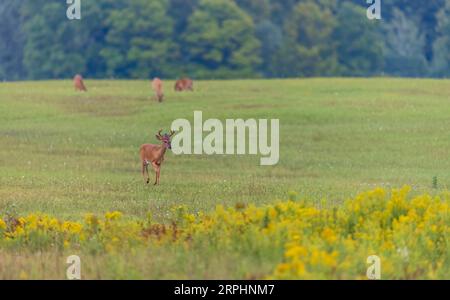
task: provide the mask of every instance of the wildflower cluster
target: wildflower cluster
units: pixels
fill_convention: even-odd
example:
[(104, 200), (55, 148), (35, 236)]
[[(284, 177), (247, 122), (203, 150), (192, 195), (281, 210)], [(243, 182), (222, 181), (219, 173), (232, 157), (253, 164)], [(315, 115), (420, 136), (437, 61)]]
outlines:
[(183, 206), (173, 208), (174, 221), (169, 225), (153, 223), (150, 218), (143, 220), (125, 219), (120, 212), (112, 212), (100, 217), (90, 214), (86, 216), (84, 222), (63, 221), (41, 214), (34, 214), (21, 218), (0, 218), (0, 248), (22, 248), (34, 251), (52, 248), (65, 249), (77, 249), (91, 253), (105, 253), (127, 252), (150, 247), (180, 247), (189, 251), (205, 251), (227, 253), (250, 257), (262, 263), (269, 263), (271, 267), (259, 277), (277, 279), (366, 279), (366, 258), (372, 254), (381, 257), (382, 277), (386, 279), (448, 278), (450, 267), (450, 248), (448, 242), (450, 220), (449, 213), (450, 196), (446, 195), (433, 197), (429, 195), (409, 197), (409, 186), (389, 193), (382, 189), (365, 192), (337, 207), (317, 207), (306, 202), (293, 199), (260, 207), (239, 205), (234, 208), (217, 207), (214, 212), (192, 214)]

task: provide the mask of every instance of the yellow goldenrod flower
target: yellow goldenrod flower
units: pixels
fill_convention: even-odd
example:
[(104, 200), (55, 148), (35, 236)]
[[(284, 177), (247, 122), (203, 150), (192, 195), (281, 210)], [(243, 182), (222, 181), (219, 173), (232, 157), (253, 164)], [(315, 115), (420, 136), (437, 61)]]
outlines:
[(105, 218), (109, 220), (117, 220), (117, 219), (121, 218), (122, 214), (121, 212), (117, 211), (112, 211), (114, 212), (109, 212), (105, 214)]
[(0, 220), (0, 230), (4, 230), (8, 227), (7, 226), (3, 219), (1, 217)]

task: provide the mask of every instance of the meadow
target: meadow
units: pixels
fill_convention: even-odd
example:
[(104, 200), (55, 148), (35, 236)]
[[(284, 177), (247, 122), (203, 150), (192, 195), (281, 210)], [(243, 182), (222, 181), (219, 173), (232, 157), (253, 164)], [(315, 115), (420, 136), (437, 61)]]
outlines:
[[(252, 239), (236, 240), (230, 244), (248, 242), (240, 248), (224, 246), (225, 240), (209, 247), (217, 234), (203, 236), (192, 248), (183, 244), (156, 246), (148, 241), (136, 251), (120, 251), (101, 242), (96, 245), (80, 241), (80, 231), (75, 239), (52, 235), (47, 239), (39, 236), (31, 239), (26, 228), (42, 213), (60, 226), (67, 221), (90, 229), (86, 215), (103, 216), (108, 212), (118, 211), (129, 227), (160, 232), (151, 226), (179, 226), (181, 231), (191, 233), (183, 240), (191, 239), (193, 227), (177, 220), (203, 223), (201, 216), (216, 215), (218, 206), (238, 211), (254, 206), (264, 210), (295, 197), (304, 203), (298, 209), (324, 207), (341, 209), (349, 199), (358, 199), (360, 193), (381, 187), (387, 194), (380, 197), (386, 205), (376, 209), (389, 211), (386, 221), (391, 231), (394, 225), (389, 212), (390, 190), (410, 185), (409, 197), (442, 197), (442, 207), (435, 203), (434, 211), (440, 211), (433, 220), (439, 234), (432, 242), (440, 245), (429, 249), (435, 256), (430, 264), (416, 263), (412, 271), (390, 272), (391, 278), (444, 278), (450, 275), (443, 270), (449, 265), (446, 245), (448, 229), (447, 187), (450, 183), (450, 117), (450, 81), (405, 79), (330, 79), (279, 80), (201, 81), (195, 83), (195, 92), (177, 93), (172, 91), (173, 82), (165, 82), (166, 102), (153, 102), (150, 83), (146, 81), (86, 81), (88, 93), (75, 93), (70, 81), (0, 83), (0, 215), (4, 217), (5, 240), (26, 234), (26, 239), (0, 242), (0, 278), (65, 278), (65, 255), (79, 251), (86, 265), (84, 278), (339, 278), (360, 278), (365, 275), (365, 260), (356, 266), (348, 266), (349, 272), (329, 272), (316, 267), (305, 273), (292, 273), (293, 258), (285, 255), (286, 243), (292, 243), (293, 236), (280, 234), (277, 245), (271, 246), (271, 235), (261, 236), (260, 243)], [(155, 135), (159, 128), (169, 129), (171, 122), (178, 118), (192, 119), (194, 110), (202, 110), (204, 118), (231, 119), (263, 118), (280, 120), (280, 162), (275, 166), (259, 166), (259, 156), (167, 155), (161, 170), (161, 186), (145, 185), (140, 174), (139, 146), (144, 143), (156, 143)], [(329, 224), (317, 226), (317, 236), (311, 233), (303, 246), (314, 245), (321, 261), (335, 250), (320, 254), (327, 246), (317, 242)], [(430, 252), (416, 252), (416, 262), (426, 260)], [(349, 233), (342, 227), (332, 229), (345, 240)], [(368, 257), (371, 247), (365, 243), (361, 257)], [(412, 224), (427, 223), (423, 212)], [(399, 215), (397, 211), (391, 216), (396, 219), (409, 213), (407, 208)], [(278, 219), (294, 221), (289, 214)], [(266, 216), (256, 213), (259, 224)], [(404, 231), (403, 239), (415, 231)], [(262, 230), (270, 224), (270, 219), (263, 223)], [(99, 235), (91, 232), (88, 236), (98, 239)], [(430, 246), (425, 238), (418, 242)], [(52, 232), (68, 230), (59, 227)]]

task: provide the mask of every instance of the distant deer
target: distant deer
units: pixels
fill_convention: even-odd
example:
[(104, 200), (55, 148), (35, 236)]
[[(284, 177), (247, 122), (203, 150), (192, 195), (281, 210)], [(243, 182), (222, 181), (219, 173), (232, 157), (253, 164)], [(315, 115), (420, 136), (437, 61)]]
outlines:
[(146, 183), (149, 184), (150, 180), (148, 169), (148, 165), (151, 164), (156, 174), (155, 185), (159, 184), (160, 178), (160, 173), (161, 165), (164, 160), (164, 156), (167, 149), (171, 150), (171, 138), (176, 132), (172, 131), (168, 134), (161, 135), (162, 128), (156, 135), (157, 139), (162, 142), (162, 145), (145, 144), (141, 146), (140, 151), (140, 156), (142, 164), (142, 174)]
[(163, 90), (163, 81), (158, 78), (154, 78), (152, 82), (152, 87), (155, 92), (156, 96), (156, 100), (159, 102), (162, 102), (164, 97)]
[(181, 79), (176, 81), (175, 85), (174, 87), (175, 91), (184, 91), (188, 90), (193, 91), (193, 81), (189, 78), (183, 78)]
[(77, 74), (74, 78), (73, 80), (74, 82), (74, 86), (76, 91), (84, 91), (86, 92), (87, 90), (83, 82), (83, 79), (81, 75)]

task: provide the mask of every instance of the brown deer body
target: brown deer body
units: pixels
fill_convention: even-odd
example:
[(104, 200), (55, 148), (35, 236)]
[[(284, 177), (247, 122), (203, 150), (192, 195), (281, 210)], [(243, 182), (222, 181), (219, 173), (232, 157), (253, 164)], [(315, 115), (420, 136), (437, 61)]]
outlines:
[(87, 90), (84, 84), (83, 79), (81, 75), (77, 74), (74, 78), (73, 80), (74, 82), (74, 86), (76, 91), (82, 91), (86, 92)]
[(174, 89), (176, 90), (174, 91), (184, 91), (188, 90), (193, 91), (193, 82), (191, 79), (187, 78), (183, 78), (177, 81), (176, 81)]
[(152, 87), (154, 91), (156, 96), (156, 100), (159, 102), (162, 102), (164, 97), (163, 90), (163, 81), (158, 78), (154, 78), (154, 79), (152, 82)]
[(176, 133), (172, 130), (170, 134), (161, 135), (161, 129), (156, 136), (157, 139), (163, 143), (161, 145), (147, 144), (142, 145), (140, 149), (140, 155), (142, 166), (142, 174), (147, 185), (150, 181), (148, 169), (148, 165), (151, 164), (155, 172), (156, 176), (154, 185), (160, 184), (160, 174), (161, 164), (163, 163), (165, 154), (167, 149), (171, 150), (171, 137)]

